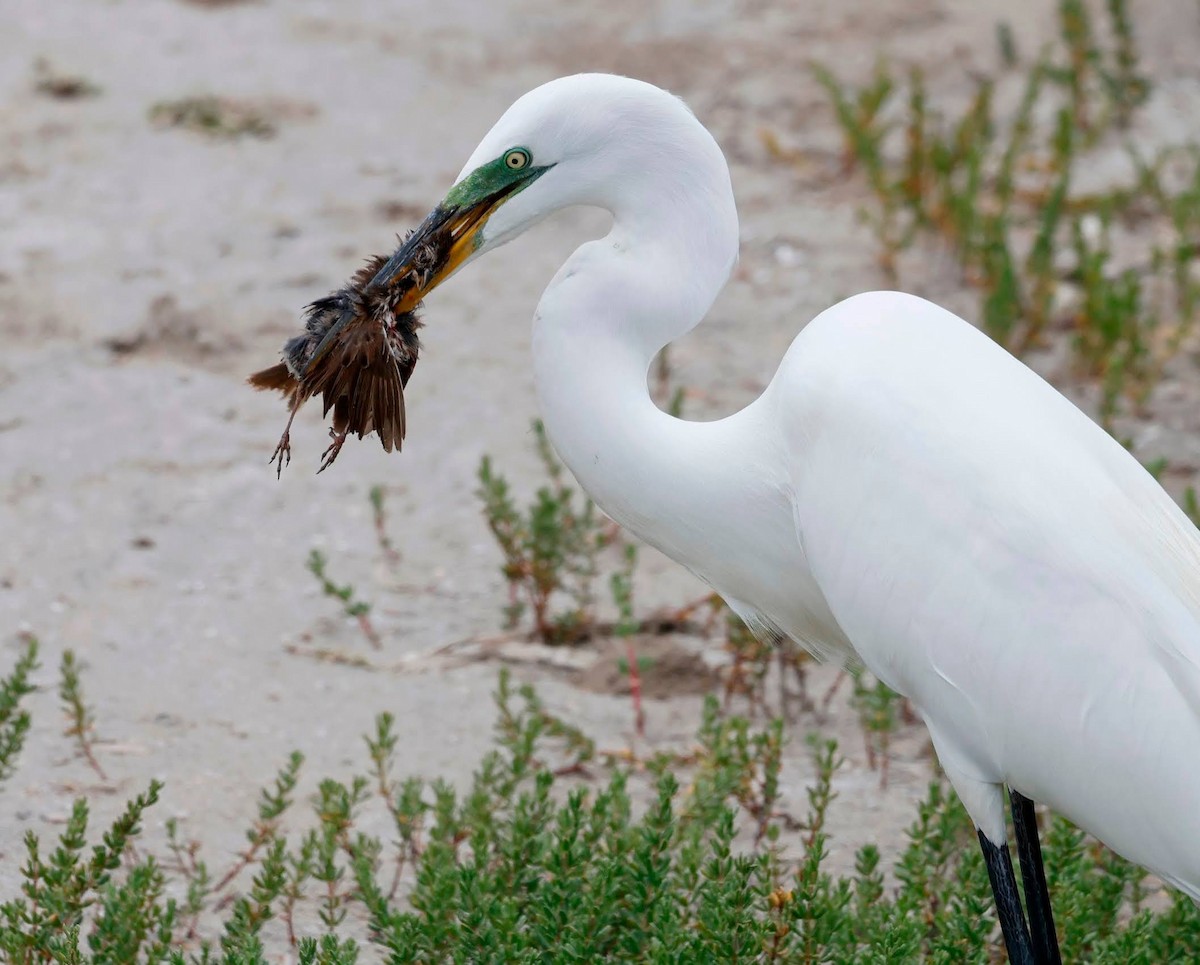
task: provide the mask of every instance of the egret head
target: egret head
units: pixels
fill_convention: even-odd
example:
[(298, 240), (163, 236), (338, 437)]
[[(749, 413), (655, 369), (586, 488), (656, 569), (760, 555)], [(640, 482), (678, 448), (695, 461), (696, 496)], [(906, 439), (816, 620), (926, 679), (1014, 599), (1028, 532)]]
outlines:
[(724, 183), (732, 212), (727, 167), (716, 143), (678, 98), (648, 83), (610, 74), (581, 74), (553, 80), (525, 94), (508, 109), (474, 151), (452, 188), (385, 268), (381, 282), (412, 263), (415, 253), (437, 236), (443, 256), (435, 267), (423, 272), (420, 295), (429, 292), (469, 260), (512, 239), (554, 211), (571, 205), (596, 205), (630, 221), (670, 204), (672, 195), (688, 192), (699, 159), (711, 159)]

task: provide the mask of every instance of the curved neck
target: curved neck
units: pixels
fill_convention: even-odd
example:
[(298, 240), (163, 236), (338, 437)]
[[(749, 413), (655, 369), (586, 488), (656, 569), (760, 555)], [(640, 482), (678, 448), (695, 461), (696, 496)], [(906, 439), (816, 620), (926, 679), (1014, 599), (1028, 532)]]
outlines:
[(711, 481), (713, 457), (720, 458), (722, 423), (690, 423), (659, 411), (648, 393), (647, 374), (655, 355), (664, 345), (694, 327), (708, 310), (736, 261), (738, 223), (726, 163), (711, 136), (688, 114), (696, 130), (687, 158), (653, 156), (610, 197), (596, 199), (614, 214), (613, 228), (605, 238), (584, 245), (564, 264), (544, 294), (535, 317), (533, 344), (535, 383), (547, 432), (559, 455), (602, 509), (648, 542), (686, 563), (694, 551), (689, 533), (700, 539), (711, 504), (689, 506), (678, 481), (702, 470)]

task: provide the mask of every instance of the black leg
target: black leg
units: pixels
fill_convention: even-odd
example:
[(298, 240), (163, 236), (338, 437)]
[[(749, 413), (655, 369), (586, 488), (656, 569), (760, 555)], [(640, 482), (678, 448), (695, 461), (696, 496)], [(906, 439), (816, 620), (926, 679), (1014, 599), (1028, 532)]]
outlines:
[(1010, 854), (1007, 846), (997, 846), (991, 843), (981, 830), (977, 833), (986, 864), (1001, 927), (1010, 961), (1014, 965), (1036, 965), (1029, 933), (1021, 905)]
[(1034, 803), (1010, 787), (1010, 796), (1018, 855), (1021, 869), (1033, 947), (1038, 965), (1061, 965), (1061, 961), (1038, 835)]

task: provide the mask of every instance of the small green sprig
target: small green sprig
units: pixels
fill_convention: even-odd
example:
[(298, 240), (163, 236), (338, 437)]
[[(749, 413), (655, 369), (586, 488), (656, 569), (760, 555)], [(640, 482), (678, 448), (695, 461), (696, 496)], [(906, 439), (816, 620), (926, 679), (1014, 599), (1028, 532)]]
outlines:
[(495, 471), (490, 457), (484, 455), (478, 471), (479, 495), (487, 524), (503, 555), (502, 572), (509, 588), (509, 603), (504, 612), (508, 628), (515, 627), (527, 612), (532, 616), (534, 637), (548, 644), (573, 643), (587, 638), (596, 631), (594, 583), (600, 571), (599, 554), (614, 541), (614, 535), (588, 497), (580, 497), (565, 481), (562, 464), (557, 460), (541, 421), (532, 423), (535, 442), (547, 482), (537, 490), (533, 503), (524, 511), (517, 506), (506, 478)]
[(388, 565), (393, 568), (399, 565), (401, 558), (388, 532), (388, 521), (386, 503), (386, 491), (384, 486), (374, 484), (369, 491), (369, 501), (372, 508), (372, 518), (377, 541), (384, 558)]
[(306, 566), (320, 584), (323, 594), (340, 602), (344, 615), (354, 618), (367, 641), (376, 649), (382, 649), (382, 641), (370, 618), (371, 605), (357, 597), (353, 584), (338, 585), (327, 574), (327, 559), (321, 551), (315, 548), (310, 551)]
[(25, 639), (25, 650), (18, 658), (11, 672), (0, 680), (0, 784), (12, 774), (30, 727), (30, 715), (21, 705), (23, 698), (35, 690), (29, 679), (38, 666), (38, 640), (29, 634)]
[(78, 751), (95, 773), (106, 782), (108, 778), (94, 753), (94, 719), (84, 700), (79, 673), (79, 665), (72, 650), (68, 649), (63, 652), (60, 667), (60, 681), (59, 694), (69, 722), (64, 733), (75, 740)]

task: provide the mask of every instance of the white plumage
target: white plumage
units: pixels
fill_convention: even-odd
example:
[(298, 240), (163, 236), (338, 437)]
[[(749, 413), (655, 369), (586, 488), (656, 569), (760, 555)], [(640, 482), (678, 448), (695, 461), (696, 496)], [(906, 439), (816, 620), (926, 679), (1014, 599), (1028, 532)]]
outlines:
[(539, 304), (532, 336), (536, 386), (549, 438), (582, 485), (613, 518), (702, 577), (753, 624), (777, 628), (823, 656), (857, 659), (921, 710), (942, 764), (977, 826), (995, 844), (1004, 842), (1004, 784), (1052, 808), (1200, 900), (1200, 539), (1191, 523), (1135, 459), (1043, 380), (960, 318), (920, 298), (886, 291), (856, 295), (823, 312), (800, 332), (764, 394), (740, 412), (711, 424), (680, 421), (657, 410), (647, 391), (647, 370), (659, 349), (700, 322), (736, 262), (738, 224), (726, 161), (712, 137), (678, 99), (641, 81), (583, 74), (548, 83), (519, 99), (480, 144), (462, 176), (519, 145), (550, 170), (499, 207), (483, 227), (478, 254), (514, 237), (551, 211), (574, 203), (600, 206), (614, 215), (610, 234), (580, 247), (557, 273)]

